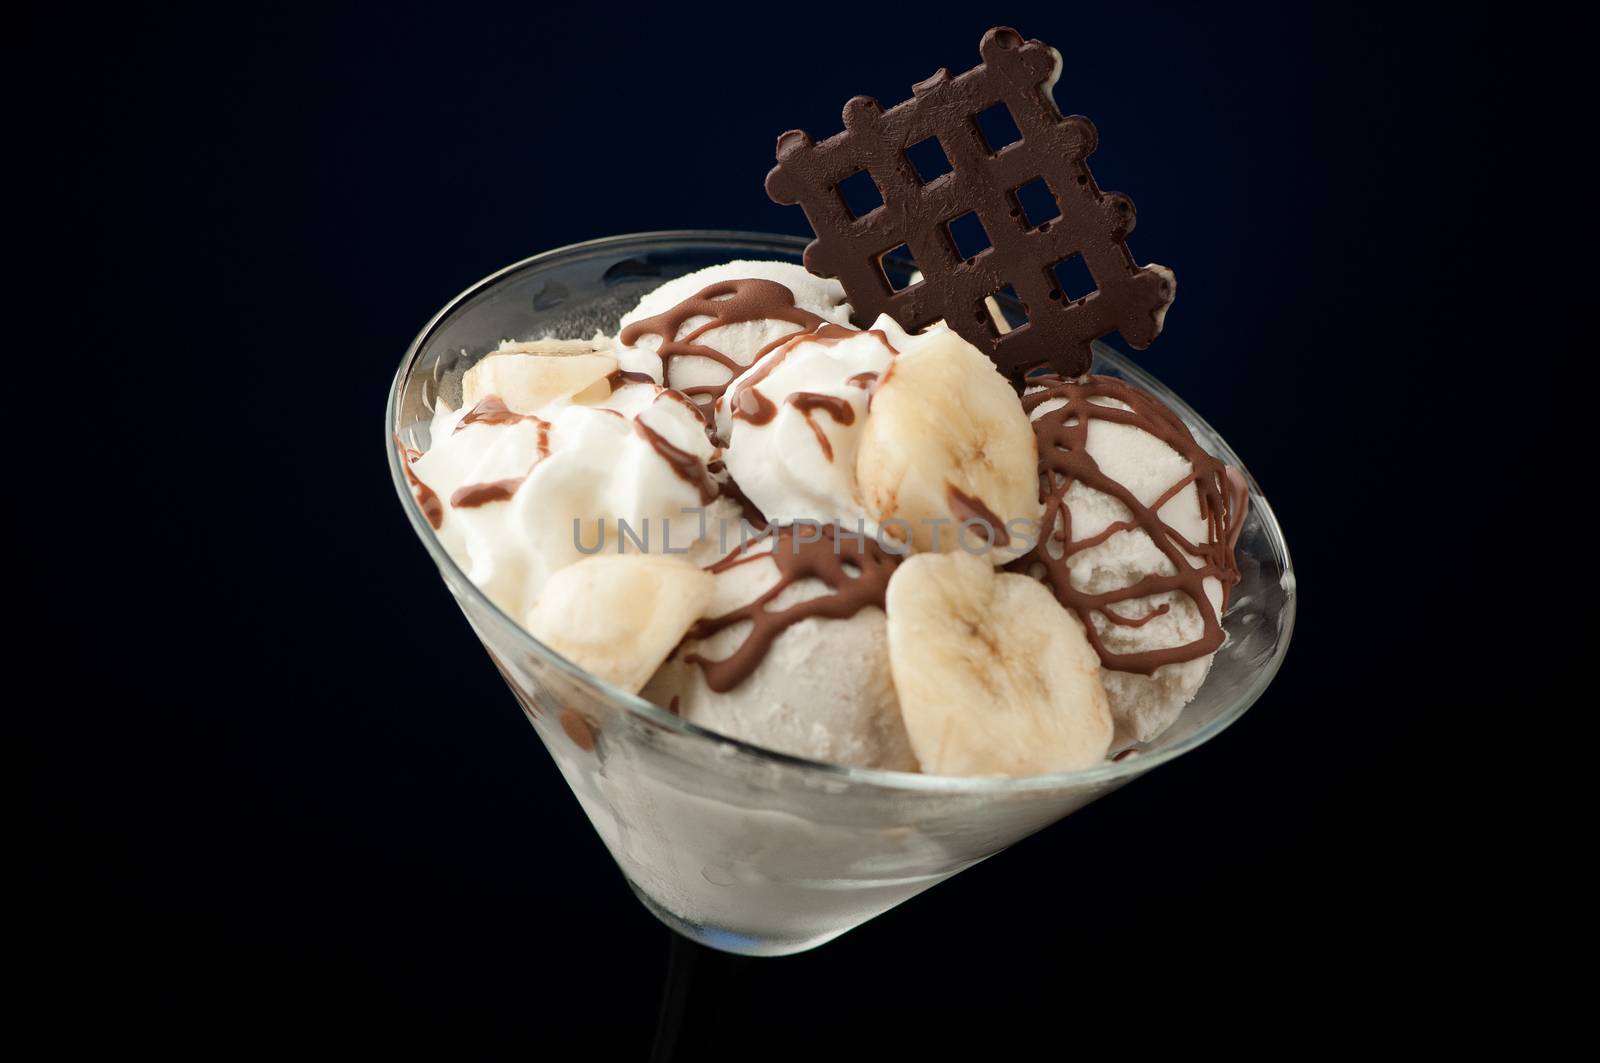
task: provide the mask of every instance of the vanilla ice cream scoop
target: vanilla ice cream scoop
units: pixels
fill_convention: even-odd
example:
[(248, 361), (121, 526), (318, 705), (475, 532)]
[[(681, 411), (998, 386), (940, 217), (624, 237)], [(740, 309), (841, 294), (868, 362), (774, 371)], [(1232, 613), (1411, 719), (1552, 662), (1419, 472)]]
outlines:
[(708, 611), (641, 694), (695, 724), (744, 741), (814, 760), (860, 767), (913, 771), (918, 768), (900, 712), (891, 673), (883, 602), (895, 559), (878, 548), (871, 538), (840, 537), (834, 528), (801, 525), (777, 528), (765, 537), (747, 543), (711, 568), (717, 584)]
[(1241, 480), (1200, 447), (1181, 420), (1153, 397), (1114, 377), (1091, 376), (1077, 380), (1045, 379), (1024, 398), (1037, 436), (1045, 514), (1040, 541), (1018, 567), (1044, 577), (1062, 605), (1078, 614), (1101, 661), (1101, 676), (1116, 723), (1116, 745), (1149, 741), (1170, 726), (1197, 691), (1224, 636), (1221, 621), (1228, 587), (1239, 579), (1233, 553), (1246, 499)]
[(616, 356), (623, 367), (637, 369), (654, 360), (657, 380), (686, 394), (698, 402), (708, 403), (723, 393), (732, 379), (788, 337), (828, 326), (848, 326), (851, 311), (839, 282), (815, 277), (799, 265), (779, 262), (736, 261), (704, 269), (673, 280), (648, 293), (621, 321)]

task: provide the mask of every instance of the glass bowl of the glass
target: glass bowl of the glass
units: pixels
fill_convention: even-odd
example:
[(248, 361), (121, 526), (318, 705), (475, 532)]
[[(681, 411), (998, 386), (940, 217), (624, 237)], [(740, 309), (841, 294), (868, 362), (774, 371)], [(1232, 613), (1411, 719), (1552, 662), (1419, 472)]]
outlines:
[[(783, 955), (819, 946), (1217, 735), (1260, 697), (1284, 658), (1292, 627), (1296, 597), (1290, 560), (1271, 507), (1247, 472), (1251, 506), (1237, 546), (1243, 582), (1234, 589), (1224, 621), (1227, 636), (1198, 695), (1169, 730), (1124, 758), (1070, 773), (1018, 778), (958, 778), (852, 768), (807, 761), (722, 737), (594, 678), (535, 640), (477, 589), (442, 547), (409, 488), (397, 445), (427, 451), (430, 419), (436, 402), (459, 403), (461, 373), (502, 341), (614, 333), (620, 317), (648, 290), (677, 276), (733, 259), (800, 260), (804, 239), (732, 232), (681, 231), (618, 236), (548, 251), (495, 273), (454, 299), (425, 327), (403, 358), (386, 411), (385, 439), (398, 496), (431, 559), (629, 884), (647, 908), (676, 931), (715, 949), (751, 955)], [(1206, 449), (1243, 471), (1244, 466), (1222, 438), (1179, 398), (1112, 348), (1095, 346), (1095, 371), (1127, 379), (1168, 403)]]

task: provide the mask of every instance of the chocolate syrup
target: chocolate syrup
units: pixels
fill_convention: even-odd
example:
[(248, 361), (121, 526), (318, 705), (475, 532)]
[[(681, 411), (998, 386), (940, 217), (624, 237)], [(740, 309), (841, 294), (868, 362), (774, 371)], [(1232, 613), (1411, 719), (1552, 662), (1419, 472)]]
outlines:
[(811, 429), (826, 460), (833, 461), (833, 451), (830, 440), (812, 416), (815, 410), (826, 412), (839, 425), (852, 425), (855, 420), (855, 410), (846, 400), (833, 396), (809, 392), (796, 392), (789, 395), (785, 401), (800, 411)]
[(977, 521), (983, 523), (990, 529), (991, 535), (990, 543), (994, 546), (1003, 547), (1010, 543), (1010, 537), (1004, 525), (1004, 521), (979, 498), (967, 494), (953, 484), (946, 483), (946, 495), (949, 508), (959, 523), (970, 521)]
[(476, 508), (493, 502), (510, 500), (526, 478), (527, 476), (465, 485), (453, 492), (450, 501), (451, 506), (457, 508)]
[[(695, 652), (684, 659), (701, 667), (709, 688), (720, 693), (734, 689), (754, 672), (780, 634), (794, 624), (809, 617), (849, 618), (867, 606), (884, 607), (888, 581), (899, 559), (881, 549), (870, 535), (858, 536), (838, 530), (835, 526), (787, 525), (768, 530), (773, 545), (770, 552), (754, 552), (755, 543), (711, 566), (710, 571), (718, 574), (739, 565), (769, 560), (777, 566), (780, 579), (755, 600), (722, 616), (698, 621), (689, 633), (689, 639), (704, 639), (741, 622), (750, 621), (750, 629), (734, 653), (722, 660), (711, 660)], [(786, 588), (804, 579), (819, 579), (829, 591), (776, 612), (767, 608)], [(803, 539), (796, 534), (801, 530), (819, 537)]]
[(394, 440), (402, 459), (402, 467), (409, 485), (420, 509), (432, 528), (438, 530), (442, 525), (444, 517), (444, 508), (436, 493), (418, 478), (410, 466), (421, 456), (420, 452), (405, 446), (396, 434)]
[[(795, 325), (798, 333), (810, 333), (830, 324), (825, 318), (795, 305), (793, 292), (786, 286), (774, 281), (753, 278), (715, 282), (662, 313), (630, 324), (619, 335), (620, 344), (632, 346), (644, 336), (655, 335), (662, 341), (656, 352), (661, 359), (665, 381), (673, 358), (696, 357), (708, 359), (728, 369), (733, 377), (749, 368), (710, 346), (697, 342), (705, 333), (729, 325), (766, 320), (782, 321)], [(728, 383), (714, 385), (698, 385), (679, 389), (691, 396), (708, 396), (708, 402), (724, 394)], [(700, 315), (712, 319), (680, 338), (677, 334), (686, 322)], [(791, 332), (758, 351), (752, 363), (795, 335)]]
[(708, 505), (718, 497), (718, 487), (709, 475), (704, 464), (698, 457), (672, 444), (642, 421), (635, 418), (633, 424), (635, 432), (646, 440), (679, 478), (697, 489), (702, 505)]
[[(1039, 563), (1058, 600), (1081, 618), (1088, 638), (1106, 669), (1148, 675), (1164, 665), (1194, 660), (1217, 651), (1225, 635), (1203, 585), (1208, 578), (1219, 579), (1225, 596), (1240, 577), (1233, 553), (1247, 502), (1242, 479), (1201, 448), (1178, 416), (1152, 396), (1114, 377), (1091, 376), (1075, 380), (1047, 377), (1029, 381), (1046, 389), (1023, 397), (1024, 408), (1030, 413), (1048, 402), (1061, 399), (1065, 404), (1032, 422), (1038, 444), (1041, 493), (1046, 505), (1039, 543), (1011, 567), (1022, 572)], [(1127, 487), (1104, 473), (1086, 448), (1089, 425), (1095, 420), (1132, 426), (1161, 440), (1189, 463), (1192, 471), (1146, 507)], [(1124, 617), (1110, 608), (1119, 603), (1174, 591), (1190, 598), (1203, 621), (1202, 635), (1187, 644), (1126, 653), (1109, 651), (1091, 619), (1094, 612), (1121, 626), (1139, 626), (1168, 611), (1166, 603), (1143, 617)], [(1076, 589), (1071, 580), (1072, 556), (1123, 531), (1142, 530), (1171, 563), (1172, 575), (1150, 573), (1126, 587), (1095, 595)], [(1118, 500), (1131, 514), (1093, 536), (1074, 541), (1065, 494), (1074, 482)], [(1157, 515), (1162, 506), (1192, 484), (1208, 531), (1204, 543), (1190, 543)], [(1051, 542), (1060, 543), (1061, 557), (1052, 556)], [(1093, 399), (1109, 399), (1128, 407), (1105, 405)]]

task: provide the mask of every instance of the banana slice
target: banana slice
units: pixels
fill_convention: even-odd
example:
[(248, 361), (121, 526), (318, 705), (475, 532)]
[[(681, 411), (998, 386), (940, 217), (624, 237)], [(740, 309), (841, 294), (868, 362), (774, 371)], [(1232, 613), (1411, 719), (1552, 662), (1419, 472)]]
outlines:
[(884, 535), (907, 539), (916, 551), (982, 553), (998, 566), (1029, 550), (1036, 538), (1042, 509), (1039, 499), (1036, 439), (1015, 391), (985, 355), (944, 326), (896, 340), (899, 353), (877, 386), (862, 433), (855, 470), (866, 513), (883, 525)]
[(529, 633), (587, 671), (630, 693), (638, 693), (709, 605), (716, 581), (709, 573), (674, 555), (594, 555), (562, 568), (551, 576), (524, 622)]
[(489, 395), (497, 396), (511, 410), (520, 414), (532, 414), (554, 401), (567, 398), (579, 403), (600, 401), (610, 394), (611, 388), (608, 378), (620, 366), (607, 347), (593, 341), (548, 340), (506, 345), (485, 357), (466, 371), (462, 382), (464, 403), (470, 407)]
[(911, 745), (925, 773), (955, 775), (1023, 775), (1074, 770), (1091, 766), (1106, 757), (1113, 734), (1113, 721), (1099, 675), (1099, 661), (1075, 615), (1062, 607), (1044, 585), (1020, 574), (998, 573), (980, 557), (958, 553), (914, 555), (898, 565), (887, 589), (887, 630), (891, 671)]

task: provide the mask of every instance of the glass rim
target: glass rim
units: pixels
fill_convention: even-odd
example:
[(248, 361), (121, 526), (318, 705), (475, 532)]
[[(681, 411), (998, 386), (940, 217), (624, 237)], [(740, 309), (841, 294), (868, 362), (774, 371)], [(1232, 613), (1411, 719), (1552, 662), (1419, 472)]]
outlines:
[[(535, 638), (480, 590), (446, 551), (410, 488), (397, 446), (400, 400), (416, 357), (443, 321), (469, 300), (487, 291), (502, 279), (531, 265), (575, 253), (604, 250), (608, 246), (646, 242), (668, 245), (678, 242), (721, 243), (800, 254), (811, 241), (805, 237), (730, 230), (666, 230), (613, 235), (566, 245), (535, 254), (489, 274), (450, 300), (428, 320), (404, 353), (390, 389), (385, 412), (385, 447), (393, 484), (413, 528), (455, 592), (469, 594), (477, 606), (511, 632), (520, 647), (544, 663), (599, 691), (613, 704), (657, 727), (770, 763), (803, 769), (842, 781), (889, 789), (945, 794), (1004, 794), (1109, 785), (1140, 775), (1197, 748), (1227, 728), (1255, 703), (1276, 675), (1286, 655), (1294, 627), (1297, 595), (1288, 594), (1280, 620), (1281, 634), (1271, 659), (1258, 670), (1250, 686), (1212, 720), (1169, 747), (1073, 771), (1023, 776), (950, 776), (840, 765), (777, 751), (701, 727), (587, 672)], [(1150, 392), (1189, 421), (1205, 426), (1223, 453), (1217, 455), (1239, 470), (1248, 485), (1250, 506), (1261, 518), (1265, 533), (1283, 559), (1285, 580), (1293, 587), (1293, 566), (1277, 518), (1253, 476), (1224, 438), (1177, 395), (1121, 353), (1097, 340), (1093, 345), (1095, 353), (1138, 387)]]

